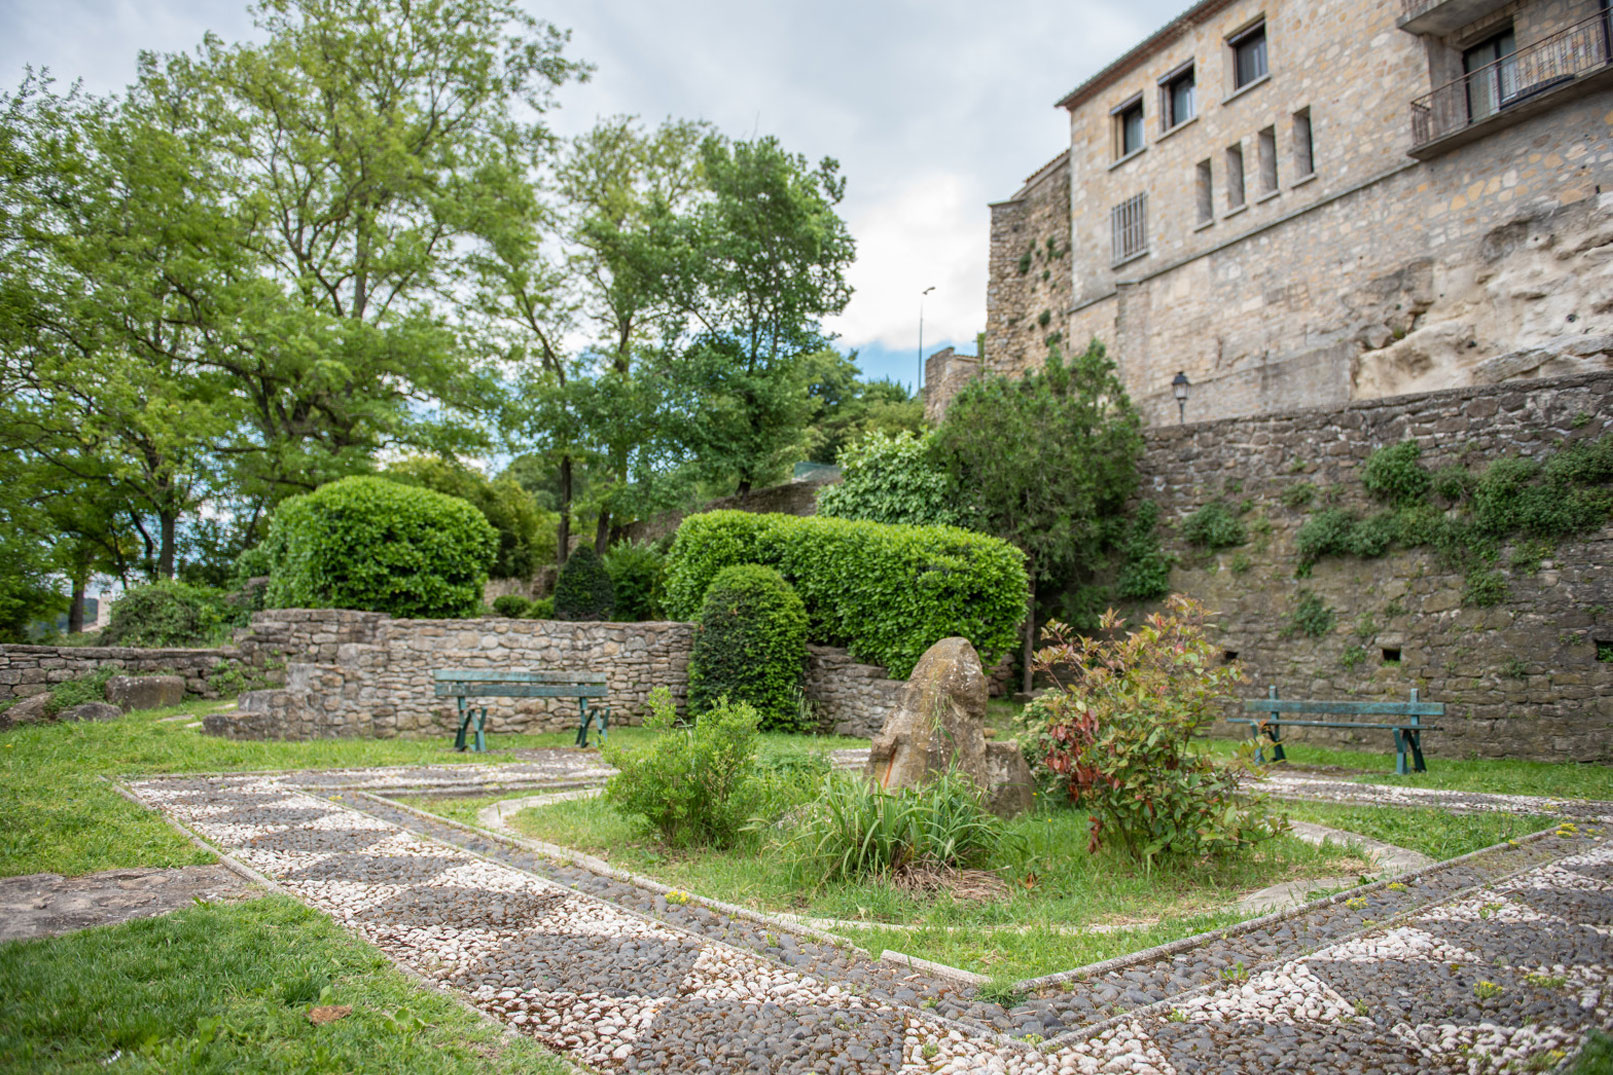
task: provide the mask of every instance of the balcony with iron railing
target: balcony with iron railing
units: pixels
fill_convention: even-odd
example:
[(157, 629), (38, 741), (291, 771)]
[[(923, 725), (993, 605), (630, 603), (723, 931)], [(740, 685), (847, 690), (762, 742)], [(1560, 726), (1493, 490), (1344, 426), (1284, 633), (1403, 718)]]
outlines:
[(1551, 106), (1572, 86), (1585, 90), (1604, 83), (1613, 72), (1609, 62), (1610, 16), (1604, 12), (1529, 45), (1433, 90), (1411, 102), (1413, 157), (1426, 158)]

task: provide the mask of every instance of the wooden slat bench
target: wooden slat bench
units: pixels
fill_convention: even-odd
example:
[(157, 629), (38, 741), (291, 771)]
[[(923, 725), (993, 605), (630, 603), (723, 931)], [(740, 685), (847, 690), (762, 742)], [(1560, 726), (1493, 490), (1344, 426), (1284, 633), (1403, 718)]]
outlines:
[[(1258, 739), (1263, 732), (1273, 745), (1273, 761), (1286, 759), (1279, 729), (1284, 726), (1360, 729), (1385, 729), (1393, 732), (1397, 758), (1396, 774), (1427, 771), (1419, 740), (1422, 732), (1442, 729), (1421, 723), (1422, 716), (1444, 716), (1445, 704), (1420, 701), (1418, 689), (1411, 689), (1409, 702), (1308, 701), (1279, 699), (1277, 686), (1270, 686), (1268, 698), (1245, 700), (1244, 713), (1263, 715), (1226, 718), (1231, 722), (1251, 725), (1251, 737)], [(1395, 717), (1399, 720), (1375, 721), (1289, 719), (1285, 714), (1356, 717)], [(1257, 749), (1256, 761), (1264, 761), (1263, 750)], [(1408, 767), (1408, 749), (1413, 759), (1414, 767)]]
[(467, 750), (467, 734), (474, 719), (473, 752), (485, 752), (484, 728), (487, 712), (486, 705), (476, 706), (474, 699), (494, 697), (523, 698), (553, 697), (577, 699), (579, 710), (577, 745), (586, 747), (590, 727), (597, 727), (601, 745), (606, 738), (610, 707), (589, 705), (589, 699), (607, 697), (605, 673), (549, 671), (451, 670), (434, 670), (435, 694), (438, 698), (456, 697), (460, 718), (454, 749), (461, 751)]

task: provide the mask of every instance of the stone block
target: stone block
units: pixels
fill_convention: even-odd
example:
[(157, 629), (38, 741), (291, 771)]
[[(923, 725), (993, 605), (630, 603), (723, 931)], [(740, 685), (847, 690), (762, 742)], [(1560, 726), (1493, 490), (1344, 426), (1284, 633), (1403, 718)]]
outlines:
[(172, 675), (138, 676), (120, 675), (108, 679), (105, 690), (106, 700), (123, 712), (170, 707), (181, 704), (186, 696), (186, 682), (183, 677)]

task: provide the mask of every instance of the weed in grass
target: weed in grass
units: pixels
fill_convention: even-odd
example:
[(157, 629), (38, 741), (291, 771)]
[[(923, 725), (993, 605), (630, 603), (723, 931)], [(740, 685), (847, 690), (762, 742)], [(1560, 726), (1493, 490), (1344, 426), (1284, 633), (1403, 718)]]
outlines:
[(1530, 973), (1525, 976), (1525, 981), (1529, 984), (1540, 988), (1553, 989), (1563, 988), (1567, 982), (1566, 976), (1558, 975), (1545, 975), (1537, 973)]
[(1503, 987), (1493, 982), (1486, 980), (1481, 980), (1475, 984), (1473, 991), (1476, 999), (1481, 1002), (1500, 996), (1504, 991)]
[(922, 1046), (920, 1052), (922, 1058), (926, 1060), (932, 1060), (939, 1052), (939, 1046), (933, 1041), (926, 1041)]
[(1167, 1016), (1167, 1022), (1186, 1022), (1188, 1018), (1188, 1014), (1185, 1010), (1178, 1008), (1173, 1008)]
[(1238, 960), (1232, 967), (1222, 968), (1219, 973), (1223, 980), (1236, 984), (1245, 983), (1249, 978), (1249, 972), (1242, 960)]
[(1033, 1046), (1041, 1044), (1045, 1039), (1043, 1035), (1036, 1033), (1026, 1033), (1021, 1039), (1026, 1043)]
[(1366, 1017), (1370, 1014), (1370, 1007), (1368, 1003), (1365, 999), (1357, 999), (1353, 1005), (1355, 1013), (1359, 1016)]

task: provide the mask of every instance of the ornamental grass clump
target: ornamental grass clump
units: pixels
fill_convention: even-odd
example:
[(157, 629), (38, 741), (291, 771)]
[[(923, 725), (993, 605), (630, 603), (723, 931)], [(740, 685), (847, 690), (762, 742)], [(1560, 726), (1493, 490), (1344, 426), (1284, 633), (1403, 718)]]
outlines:
[(978, 787), (959, 771), (949, 770), (929, 784), (891, 792), (877, 787), (859, 775), (836, 772), (825, 779), (818, 797), (804, 809), (784, 847), (799, 876), (837, 882), (882, 875), (897, 878), (915, 873), (958, 870), (982, 866), (1008, 846), (1004, 824), (985, 809)]
[(1219, 651), (1206, 639), (1203, 608), (1191, 599), (1173, 594), (1165, 612), (1149, 616), (1141, 628), (1118, 637), (1124, 623), (1112, 609), (1100, 621), (1101, 636), (1075, 637), (1063, 624), (1049, 623), (1043, 637), (1051, 643), (1036, 653), (1037, 669), (1057, 685), (1035, 705), (1036, 755), (1068, 798), (1091, 814), (1089, 852), (1114, 843), (1148, 865), (1166, 856), (1199, 856), (1245, 846), (1279, 831), (1283, 823), (1265, 810), (1263, 798), (1240, 794), (1240, 782), (1253, 771), (1251, 743), (1231, 763), (1221, 764), (1190, 746), (1190, 739), (1214, 720), (1222, 703), (1233, 698), (1232, 687), (1244, 678), (1235, 666), (1221, 663)]

